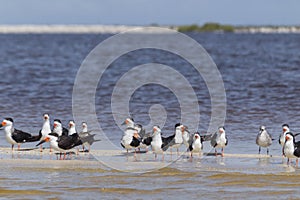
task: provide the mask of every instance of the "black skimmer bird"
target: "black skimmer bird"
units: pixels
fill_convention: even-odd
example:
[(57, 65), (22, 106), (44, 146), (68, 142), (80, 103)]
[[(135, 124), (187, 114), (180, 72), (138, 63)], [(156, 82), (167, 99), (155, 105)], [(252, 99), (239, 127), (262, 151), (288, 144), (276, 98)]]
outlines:
[(177, 155), (179, 155), (179, 149), (183, 142), (183, 132), (184, 134), (183, 130), (184, 126), (179, 123), (175, 124), (175, 133), (172, 135), (166, 138), (163, 138), (163, 140), (168, 146), (169, 148), (170, 146), (171, 157), (172, 155), (172, 148), (176, 148), (177, 150)]
[(172, 139), (171, 140), (167, 138), (163, 138), (161, 135), (161, 130), (159, 126), (154, 126), (153, 129), (153, 134), (151, 144), (152, 151), (153, 151), (155, 155), (155, 159), (157, 159), (157, 154), (162, 154), (162, 160), (164, 160), (164, 151), (166, 151), (167, 150), (169, 146), (168, 144), (170, 143)]
[(40, 137), (40, 135), (34, 136), (33, 137), (30, 133), (24, 132), (20, 130), (14, 128), (14, 122), (12, 118), (5, 118), (0, 125), (0, 129), (2, 127), (4, 127), (4, 130), (7, 142), (11, 144), (12, 150), (13, 150), (14, 145), (17, 144), (18, 146), (18, 151), (20, 148), (20, 144), (23, 143), (30, 142), (34, 142), (39, 141)]
[(290, 128), (288, 124), (283, 124), (282, 127), (282, 132), (279, 136), (279, 137), (278, 141), (281, 146), (283, 147), (283, 146), (285, 142), (285, 136), (289, 131), (290, 133)]
[(289, 133), (286, 133), (284, 146), (283, 147), (283, 151), (284, 155), (288, 158), (287, 161), (288, 166), (290, 162), (290, 158), (296, 158), (296, 166), (298, 166), (298, 159), (300, 156), (300, 141), (296, 142), (295, 143), (295, 138), (293, 134), (291, 132), (287, 132)]
[[(43, 116), (43, 124), (42, 128), (39, 132), (40, 137), (40, 141), (44, 140), (46, 136), (52, 132), (51, 129), (50, 123), (50, 119), (49, 114), (46, 114), (46, 112)], [(44, 150), (42, 148), (42, 144), (40, 147), (40, 151)], [(51, 146), (50, 148), (50, 153), (51, 151)]]
[(287, 124), (283, 124), (282, 127), (282, 132), (279, 137), (279, 141), (278, 139), (280, 145), (282, 146), (282, 154), (284, 157), (283, 149), (283, 145), (284, 147), (286, 133), (290, 132), (289, 125)]
[(50, 146), (54, 149), (60, 152), (60, 153), (64, 153), (64, 155), (63, 159), (67, 158), (66, 157), (66, 153), (73, 148), (77, 146), (82, 144), (82, 142), (79, 137), (78, 134), (73, 134), (69, 136), (62, 135), (62, 136), (57, 137), (57, 135), (52, 133), (50, 133), (41, 141), (35, 146), (38, 146), (44, 143), (45, 142), (50, 142)]
[[(140, 124), (138, 124), (134, 123), (134, 127), (138, 132), (139, 137), (141, 140), (142, 141), (148, 137), (150, 136), (150, 134), (146, 134), (146, 131), (144, 127)], [(146, 144), (142, 142), (141, 141), (139, 148), (138, 146), (139, 152), (141, 148), (145, 149), (147, 153), (148, 150), (148, 147), (151, 145), (147, 143), (148, 144)]]
[(259, 155), (261, 151), (261, 147), (267, 148), (267, 156), (269, 153), (269, 147), (272, 143), (272, 139), (273, 140), (271, 136), (266, 129), (266, 127), (264, 126), (260, 126), (260, 130), (256, 138), (256, 143), (259, 147), (259, 153), (258, 151)]
[(67, 130), (69, 129), (64, 128), (62, 125), (61, 120), (57, 119), (54, 119), (53, 125), (53, 129), (52, 133), (58, 134), (56, 135), (59, 136), (65, 135), (67, 136), (69, 131)]
[(286, 133), (290, 132), (289, 125), (287, 124), (283, 124), (282, 127), (282, 132), (279, 137), (279, 143), (283, 148), (285, 141), (285, 137)]
[(202, 135), (201, 137), (199, 132), (195, 132), (192, 138), (193, 138), (191, 144), (189, 146), (190, 155), (190, 159), (194, 158), (193, 157), (193, 153), (199, 153), (199, 157), (203, 148), (203, 144), (204, 138)]
[(132, 142), (132, 138), (134, 134), (134, 133), (138, 132), (135, 128), (133, 119), (129, 118), (126, 118), (126, 119), (123, 124), (121, 125), (126, 124), (126, 128), (123, 135), (121, 139), (121, 146), (127, 150), (127, 154), (129, 149), (132, 149), (132, 146), (130, 146), (131, 140)]
[(95, 139), (94, 140), (94, 136), (97, 134), (91, 134), (91, 131), (88, 131), (88, 127), (86, 122), (82, 122), (82, 130), (79, 134), (79, 136), (81, 139), (85, 141), (82, 146), (84, 151), (85, 151), (85, 146), (88, 146), (88, 152), (90, 152), (90, 148), (93, 143), (101, 140)]
[(125, 130), (121, 140), (121, 146), (127, 150), (127, 156), (130, 149), (135, 149), (135, 156), (136, 154), (136, 148), (138, 148), (140, 144), (141, 140), (140, 141), (140, 137), (138, 134), (138, 130), (134, 127), (134, 123), (132, 119), (128, 118), (125, 121), (125, 123), (127, 127)]
[(216, 148), (221, 148), (222, 150), (222, 158), (224, 155), (224, 147), (227, 146), (228, 142), (228, 140), (226, 136), (225, 129), (224, 127), (219, 127), (218, 131), (213, 134), (211, 140), (211, 145), (214, 149), (215, 147), (215, 154), (217, 157), (217, 152)]

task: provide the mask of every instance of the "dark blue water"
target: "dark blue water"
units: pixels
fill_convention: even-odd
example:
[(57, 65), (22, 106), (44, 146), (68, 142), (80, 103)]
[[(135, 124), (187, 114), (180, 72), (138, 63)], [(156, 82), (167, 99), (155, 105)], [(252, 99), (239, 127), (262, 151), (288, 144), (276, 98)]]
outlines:
[[(280, 126), (284, 123), (289, 123), (294, 131), (300, 131), (298, 123), (299, 100), (300, 56), (300, 36), (296, 34), (195, 34), (188, 34), (204, 47), (216, 63), (221, 74), (225, 85), (227, 101), (227, 113), (225, 126), (231, 140), (245, 141), (254, 140), (259, 125), (264, 124), (276, 138), (280, 132)], [(72, 90), (77, 71), (87, 55), (97, 44), (112, 35), (80, 34), (2, 34), (0, 38), (1, 43), (0, 50), (0, 67), (2, 75), (0, 81), (1, 118), (10, 116), (15, 119), (17, 127), (36, 133), (42, 125), (41, 115), (46, 112), (53, 118), (61, 118), (65, 124), (72, 118)], [(115, 83), (125, 72), (138, 65), (149, 63), (159, 63), (174, 67), (188, 79), (196, 92), (199, 100), (201, 116), (200, 131), (205, 132), (210, 118), (210, 99), (205, 83), (199, 76), (194, 76), (195, 71), (187, 61), (171, 53), (150, 49), (145, 49), (128, 53), (113, 62), (99, 83), (96, 95), (96, 112), (104, 131), (115, 132), (111, 139), (117, 144), (122, 132), (114, 123), (111, 112), (110, 103), (111, 94)], [(136, 91), (131, 98), (130, 110), (133, 117), (139, 118), (139, 122), (147, 124), (149, 120), (148, 111), (152, 104), (161, 104), (167, 110), (168, 116), (165, 127), (166, 133), (170, 132), (180, 113), (178, 101), (172, 92), (163, 86), (153, 85), (146, 85)], [(6, 146), (6, 142), (2, 138), (0, 145)]]

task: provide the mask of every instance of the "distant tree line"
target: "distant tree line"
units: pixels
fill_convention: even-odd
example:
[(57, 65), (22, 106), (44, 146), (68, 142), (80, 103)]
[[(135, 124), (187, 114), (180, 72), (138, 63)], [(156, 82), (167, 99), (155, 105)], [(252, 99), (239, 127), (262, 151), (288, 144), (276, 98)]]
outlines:
[(190, 25), (178, 26), (178, 29), (176, 29), (180, 32), (234, 32), (235, 29), (234, 26), (228, 25), (224, 25), (217, 23), (206, 23), (202, 26), (199, 26), (195, 24)]

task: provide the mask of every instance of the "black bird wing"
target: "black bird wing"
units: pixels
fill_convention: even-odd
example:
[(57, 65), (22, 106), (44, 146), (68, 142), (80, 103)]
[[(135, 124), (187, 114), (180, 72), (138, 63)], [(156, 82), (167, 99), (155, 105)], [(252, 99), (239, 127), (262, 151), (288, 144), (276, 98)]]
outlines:
[(225, 137), (226, 141), (225, 145), (227, 146), (228, 142), (228, 139), (226, 135)]
[(58, 137), (60, 136), (56, 133), (53, 132), (48, 135), (51, 135), (57, 137)]
[(79, 135), (82, 143), (89, 143), (87, 144), (92, 145), (94, 142), (101, 141), (100, 139), (96, 139), (94, 138), (96, 134), (91, 134), (88, 132), (84, 133), (82, 133)]
[(18, 143), (32, 142), (39, 141), (40, 137), (39, 135), (35, 136), (33, 136), (29, 133), (16, 129), (15, 128), (12, 134), (12, 138)]
[(152, 137), (150, 136), (145, 138), (142, 140), (142, 143), (148, 146), (150, 146), (152, 141)]
[(217, 133), (214, 133), (211, 138), (211, 145), (212, 147), (216, 147), (217, 145), (216, 139), (217, 137)]
[(200, 137), (202, 142), (209, 141), (212, 139), (213, 134), (207, 134), (205, 135), (201, 135)]
[(278, 141), (281, 146), (280, 138), (284, 135), (283, 134), (282, 132), (279, 136)]
[(70, 136), (68, 137), (71, 137), (73, 142), (73, 147), (72, 148), (83, 144), (82, 140), (78, 134), (79, 133), (75, 133)]
[(139, 146), (141, 141), (135, 137), (133, 135), (132, 143), (131, 141), (130, 146), (134, 147), (138, 147)]
[(300, 141), (296, 142), (295, 142), (294, 146), (295, 146), (294, 154), (296, 157), (300, 157)]
[(67, 136), (63, 135), (59, 137), (58, 136), (57, 143), (58, 141), (58, 146), (62, 149), (67, 150), (71, 149), (77, 146), (82, 144), (82, 142), (80, 138), (77, 133), (72, 134), (71, 136)]
[(62, 134), (63, 135), (69, 136), (68, 135), (68, 131), (69, 133), (68, 129), (67, 129), (63, 127)]
[(193, 149), (192, 144), (190, 144), (189, 147), (189, 151), (192, 151)]
[(175, 136), (175, 135), (175, 134), (168, 137), (164, 138), (163, 136), (162, 139), (162, 147), (163, 151), (165, 151), (171, 146), (175, 144), (175, 138), (174, 140)]

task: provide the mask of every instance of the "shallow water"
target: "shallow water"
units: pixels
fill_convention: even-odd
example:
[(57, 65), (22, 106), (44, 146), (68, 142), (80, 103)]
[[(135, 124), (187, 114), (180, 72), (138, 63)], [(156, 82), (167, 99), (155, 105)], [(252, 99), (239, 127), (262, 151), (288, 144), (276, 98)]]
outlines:
[[(34, 159), (55, 160), (56, 156), (40, 158), (36, 155), (10, 155), (0, 156), (2, 162), (7, 159), (20, 160), (18, 164), (7, 165), (1, 162), (0, 183), (0, 197), (18, 199), (60, 198), (65, 199), (69, 197), (80, 199), (88, 197), (93, 198), (122, 199), (126, 197), (136, 199), (162, 199), (166, 196), (171, 196), (176, 199), (189, 198), (223, 199), (241, 198), (254, 199), (261, 198), (274, 199), (299, 197), (298, 189), (299, 169), (284, 164), (281, 158), (260, 159), (256, 158), (237, 158), (227, 157), (223, 159), (210, 156), (191, 162), (184, 156), (174, 163), (167, 157), (166, 163), (168, 167), (142, 174), (125, 173), (105, 167), (105, 163), (91, 167), (79, 166), (51, 166), (35, 167), (23, 166), (22, 159)], [(258, 148), (254, 141), (260, 125), (265, 125), (275, 139), (270, 151), (272, 155), (279, 156), (282, 152), (276, 140), (281, 131), (281, 124), (289, 123), (293, 132), (300, 132), (298, 122), (300, 74), (300, 35), (295, 34), (188, 34), (203, 46), (213, 58), (222, 76), (226, 90), (227, 110), (225, 125), (229, 143), (224, 153), (257, 154)], [(1, 43), (0, 50), (1, 62), (0, 67), (2, 75), (0, 81), (0, 118), (13, 117), (17, 128), (37, 134), (42, 125), (42, 113), (49, 112), (51, 119), (61, 118), (65, 126), (72, 117), (72, 91), (77, 71), (85, 57), (97, 44), (111, 35), (79, 34), (37, 34), (1, 34), (0, 39)], [(195, 90), (199, 101), (201, 115), (199, 129), (201, 133), (206, 132), (210, 116), (211, 102), (205, 83), (200, 76), (195, 76), (195, 71), (186, 61), (171, 53), (147, 49), (127, 53), (112, 63), (97, 87), (95, 103), (97, 117), (107, 138), (118, 148), (122, 132), (113, 119), (111, 108), (111, 97), (116, 81), (126, 72), (134, 66), (149, 63), (161, 63), (173, 67), (185, 76)], [(149, 124), (149, 110), (153, 104), (160, 104), (165, 107), (168, 114), (163, 131), (166, 135), (171, 133), (174, 125), (179, 119), (180, 112), (178, 100), (167, 88), (156, 85), (147, 85), (136, 90), (131, 99), (130, 111), (138, 123)], [(128, 165), (145, 162), (154, 162), (152, 153), (145, 158), (141, 157), (138, 162), (132, 161), (132, 153), (128, 162), (125, 155), (112, 158)], [(72, 159), (90, 161), (95, 160), (86, 154)], [(0, 147), (9, 147), (3, 133), (0, 137)], [(107, 144), (102, 141), (94, 145), (93, 149), (103, 149)], [(212, 152), (210, 145), (206, 142), (204, 152)], [(22, 148), (31, 148), (36, 144), (23, 144)], [(127, 113), (119, 113), (125, 117)], [(91, 129), (98, 129), (92, 125)]]
[[(190, 199), (207, 198), (207, 199), (218, 198), (230, 199), (235, 198), (240, 198), (255, 199), (263, 197), (267, 199), (280, 199), (288, 197), (299, 197), (299, 192), (295, 188), (299, 187), (299, 169), (295, 170), (292, 166), (283, 165), (276, 159), (271, 158), (262, 160), (254, 159), (234, 159), (209, 157), (200, 159), (194, 159), (192, 163), (184, 157), (167, 167), (147, 173), (138, 174), (134, 173), (127, 173), (109, 169), (104, 169), (100, 163), (86, 164), (79, 163), (75, 164), (70, 163), (66, 164), (61, 164), (63, 161), (44, 163), (28, 163), (28, 159), (24, 164), (22, 159), (17, 160), (20, 162), (2, 162), (0, 175), (1, 177), (1, 186), (0, 190), (1, 196), (5, 198), (18, 199), (22, 198), (35, 199), (44, 198), (51, 199), (55, 198), (64, 199), (68, 199), (71, 195), (73, 199), (91, 198), (122, 199), (126, 198), (141, 199), (162, 199), (171, 197), (176, 199), (180, 199), (184, 198), (188, 195)], [(132, 166), (138, 163), (129, 161)]]

